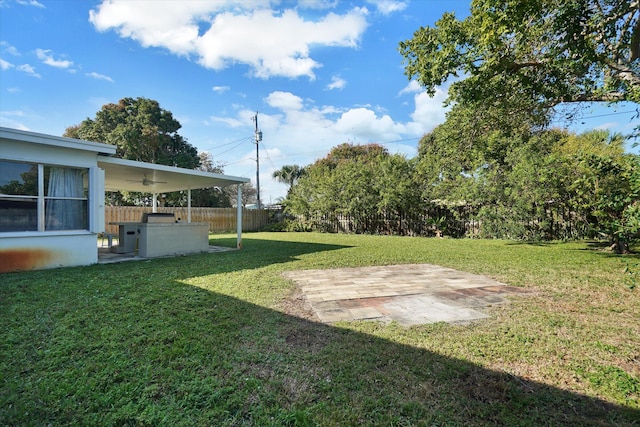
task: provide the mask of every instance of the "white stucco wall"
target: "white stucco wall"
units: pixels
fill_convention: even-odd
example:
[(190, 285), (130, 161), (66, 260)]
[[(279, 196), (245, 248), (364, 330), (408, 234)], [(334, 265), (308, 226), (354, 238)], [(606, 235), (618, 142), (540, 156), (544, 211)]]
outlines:
[(36, 233), (32, 236), (8, 237), (4, 236), (0, 237), (0, 273), (7, 272), (63, 267), (88, 265), (97, 263), (97, 238), (95, 233), (85, 232), (81, 234), (65, 232), (50, 232), (46, 233)]
[(0, 272), (7, 272), (93, 264), (97, 262), (98, 251), (97, 246), (97, 233), (104, 229), (104, 176), (97, 166), (97, 153), (115, 154), (115, 147), (89, 142), (5, 128), (0, 128), (0, 160), (5, 160), (89, 169), (89, 230), (8, 232), (0, 232)]
[(84, 167), (88, 168), (97, 166), (97, 156), (95, 152), (86, 151), (70, 148), (52, 145), (36, 144), (24, 141), (19, 141), (0, 138), (0, 158), (6, 160), (10, 160), (35, 163), (43, 163), (47, 164), (74, 167)]

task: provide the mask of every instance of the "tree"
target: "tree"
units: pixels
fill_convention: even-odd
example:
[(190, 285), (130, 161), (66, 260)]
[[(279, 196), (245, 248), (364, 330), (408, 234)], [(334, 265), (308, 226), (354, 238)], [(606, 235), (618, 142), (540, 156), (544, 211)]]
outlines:
[[(203, 189), (192, 190), (192, 205), (202, 207), (214, 207), (227, 208), (232, 206), (231, 200), (233, 199), (236, 193), (235, 191), (235, 185), (233, 189), (229, 187), (222, 188), (218, 187), (214, 187)], [(219, 174), (224, 174), (223, 164), (219, 163), (215, 163), (210, 153), (206, 152), (199, 153), (200, 165), (197, 169), (202, 171)]]
[(20, 173), (20, 180), (12, 180), (1, 186), (0, 187), (0, 194), (22, 195), (29, 196), (33, 196), (38, 194), (38, 165), (31, 165), (27, 171)]
[[(432, 27), (424, 27), (415, 32), (413, 38), (399, 43), (407, 77), (417, 79), (432, 95), (438, 86), (453, 78), (447, 102), (453, 105), (446, 122), (421, 141), (418, 171), (426, 177), (422, 190), (424, 198), (442, 196), (477, 202), (493, 212), (497, 224), (519, 212), (523, 214), (533, 205), (539, 210), (545, 197), (554, 203), (574, 203), (587, 218), (590, 225), (612, 237), (617, 224), (637, 210), (634, 191), (635, 168), (620, 159), (617, 153), (622, 147), (620, 136), (613, 136), (603, 144), (599, 135), (552, 137), (543, 134), (557, 105), (564, 103), (629, 101), (640, 103), (640, 0), (472, 0), (470, 17), (460, 21), (451, 13), (447, 13)], [(580, 197), (580, 185), (593, 190)], [(598, 200), (588, 201), (595, 190)], [(582, 170), (584, 180), (574, 174)], [(607, 178), (603, 172), (614, 174)], [(635, 224), (632, 217), (627, 223)]]
[(306, 167), (306, 173), (292, 188), (287, 200), (287, 208), (289, 212), (313, 217), (317, 216), (334, 217), (338, 214), (352, 216), (356, 232), (373, 231), (365, 226), (365, 221), (382, 213), (399, 215), (407, 206), (411, 205), (412, 173), (412, 165), (402, 156), (392, 156), (381, 146), (377, 144), (358, 145), (342, 144), (333, 148), (327, 156)]
[(400, 43), (400, 51), (404, 58), (405, 72), (409, 79), (416, 78), (430, 94), (451, 77), (465, 77), (450, 84), (449, 101), (472, 107), (477, 112), (496, 110), (504, 112), (528, 109), (542, 116), (549, 114), (551, 108), (561, 103), (588, 101), (627, 101), (640, 102), (640, 0), (472, 0), (470, 17), (460, 21), (451, 13), (445, 13), (434, 27), (424, 27), (415, 32), (413, 38)]
[[(235, 186), (223, 187), (214, 187), (199, 189), (193, 189), (191, 192), (191, 205), (194, 207), (208, 207), (227, 208), (232, 207), (231, 200), (235, 198), (236, 193)], [(202, 152), (198, 154), (200, 164), (196, 169), (201, 171), (219, 174), (224, 174), (223, 164), (219, 163), (215, 163), (209, 152)], [(174, 206), (185, 207), (188, 203), (187, 191), (180, 191), (164, 195), (163, 201), (165, 206)]]
[(635, 155), (628, 155), (616, 157), (605, 156), (594, 154), (588, 154), (580, 157), (578, 167), (579, 177), (574, 183), (577, 207), (583, 209), (590, 215), (593, 228), (607, 237), (613, 251), (617, 253), (629, 253), (629, 243), (640, 230), (640, 157)]
[(169, 110), (162, 109), (157, 101), (144, 98), (123, 98), (116, 104), (105, 104), (94, 119), (87, 118), (80, 124), (66, 129), (64, 136), (115, 145), (117, 148), (115, 156), (126, 159), (193, 169), (199, 166), (200, 162), (196, 148), (187, 142), (177, 131), (182, 127)]
[(402, 155), (396, 154), (383, 157), (375, 171), (374, 188), (379, 197), (377, 205), (378, 212), (400, 216), (418, 211), (420, 202), (420, 196), (417, 183), (415, 179), (415, 170), (416, 162), (413, 160), (408, 160)]
[(568, 190), (571, 169), (566, 167), (567, 163), (566, 158), (554, 156), (554, 148), (570, 136), (567, 131), (552, 130), (537, 133), (528, 138), (520, 139), (513, 144), (500, 161), (494, 160), (479, 173), (473, 200), (476, 206), (480, 206), (478, 216), (483, 225), (480, 236), (532, 240), (541, 240), (570, 237), (563, 230), (554, 229), (554, 218), (562, 212), (568, 211)]
[[(87, 118), (78, 125), (72, 126), (65, 130), (64, 136), (91, 141), (116, 145), (116, 157), (165, 165), (194, 169), (200, 165), (197, 149), (186, 141), (177, 131), (182, 127), (169, 110), (162, 109), (157, 101), (141, 98), (123, 98), (116, 104), (105, 104), (93, 119)], [(141, 193), (117, 192), (110, 197), (110, 204), (115, 205), (131, 204), (138, 205), (147, 205), (151, 202), (148, 196)], [(167, 196), (166, 204), (178, 206), (186, 203), (180, 201), (186, 197), (175, 194)]]
[[(250, 204), (257, 204), (257, 190), (250, 181), (246, 183), (242, 184), (242, 191), (241, 195), (242, 199), (242, 206), (245, 207)], [(237, 197), (232, 199), (232, 206), (236, 208), (237, 202)], [(236, 189), (238, 187), (232, 186)]]
[(619, 133), (610, 134), (608, 130), (592, 130), (579, 135), (571, 134), (564, 140), (562, 144), (557, 147), (558, 152), (565, 155), (577, 155), (592, 154), (602, 156), (619, 157), (623, 155), (625, 151), (624, 146), (625, 138)]
[(282, 168), (273, 172), (272, 177), (281, 183), (287, 184), (289, 186), (288, 193), (292, 190), (291, 189), (300, 178), (305, 175), (306, 171), (305, 168), (298, 165), (283, 165)]
[[(624, 154), (624, 137), (599, 130), (587, 132), (579, 135), (556, 129), (506, 136), (502, 131), (480, 132), (471, 138), (464, 138), (465, 132), (457, 120), (449, 121), (445, 122), (420, 140), (416, 170), (423, 203), (436, 202), (446, 205), (464, 204), (477, 210), (478, 219), (482, 222), (481, 236), (496, 238), (534, 239), (565, 238), (588, 235), (589, 230), (609, 239), (613, 251), (622, 252), (628, 250), (628, 243), (638, 231), (640, 204), (640, 197), (637, 156)], [(565, 228), (564, 215), (570, 215), (576, 227)], [(470, 139), (476, 141), (468, 146)]]

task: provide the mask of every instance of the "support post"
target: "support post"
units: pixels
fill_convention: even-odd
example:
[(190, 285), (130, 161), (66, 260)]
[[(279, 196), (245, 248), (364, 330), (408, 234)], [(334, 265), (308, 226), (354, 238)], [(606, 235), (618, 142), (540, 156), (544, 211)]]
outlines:
[(262, 141), (262, 133), (258, 127), (258, 112), (256, 112), (256, 115), (252, 118), (255, 123), (255, 133), (256, 155), (256, 175), (257, 205), (257, 209), (261, 209), (260, 189), (259, 168), (259, 142)]
[(157, 201), (157, 193), (152, 193), (152, 211), (153, 213), (157, 213), (158, 202)]
[(190, 188), (186, 191), (188, 191), (188, 196), (187, 215), (187, 222), (190, 223), (192, 222), (191, 215), (191, 190)]
[(238, 184), (237, 197), (237, 249), (242, 249), (242, 184)]

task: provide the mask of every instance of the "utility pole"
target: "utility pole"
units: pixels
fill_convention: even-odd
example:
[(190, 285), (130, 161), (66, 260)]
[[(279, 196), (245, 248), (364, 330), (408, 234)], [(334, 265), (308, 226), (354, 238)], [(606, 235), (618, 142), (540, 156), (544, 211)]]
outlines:
[(255, 113), (257, 114), (251, 118), (255, 123), (255, 133), (256, 155), (256, 179), (257, 201), (257, 208), (261, 210), (260, 193), (259, 168), (259, 143), (262, 139), (262, 132), (258, 128), (258, 112)]

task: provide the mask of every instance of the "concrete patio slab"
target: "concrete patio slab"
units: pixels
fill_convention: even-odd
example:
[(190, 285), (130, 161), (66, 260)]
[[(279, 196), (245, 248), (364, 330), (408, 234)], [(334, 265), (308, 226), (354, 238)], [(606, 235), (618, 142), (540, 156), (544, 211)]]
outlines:
[(284, 273), (286, 277), (294, 281), (317, 316), (323, 323), (332, 323), (340, 321), (372, 320), (386, 322), (394, 321), (406, 326), (438, 322), (461, 322), (481, 319), (489, 317), (482, 309), (498, 304), (508, 303), (506, 297), (510, 294), (527, 292), (523, 289), (505, 285), (487, 277), (429, 264), (410, 264), (372, 267), (293, 271)]
[[(138, 261), (147, 260), (151, 258), (141, 257), (133, 253), (123, 253), (125, 254), (111, 252), (110, 248), (100, 246), (98, 249), (98, 264), (107, 264), (131, 261)], [(236, 251), (238, 249), (234, 248), (215, 246), (209, 246), (208, 253), (215, 253), (232, 251)], [(173, 255), (161, 257), (162, 258), (168, 258), (180, 256), (187, 256), (185, 255)]]

